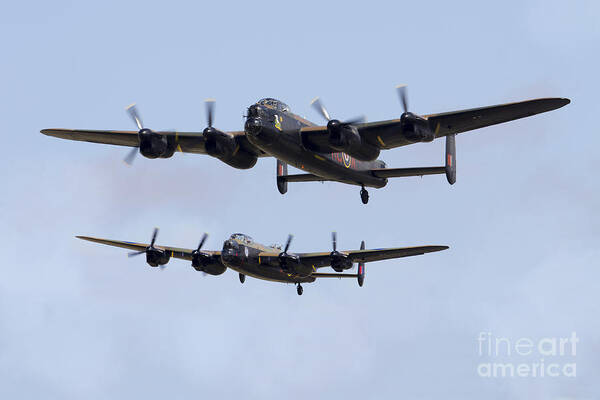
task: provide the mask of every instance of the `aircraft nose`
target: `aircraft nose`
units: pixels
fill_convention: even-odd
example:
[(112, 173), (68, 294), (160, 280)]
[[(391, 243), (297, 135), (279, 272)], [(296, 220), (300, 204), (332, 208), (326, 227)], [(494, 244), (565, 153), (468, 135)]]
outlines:
[(255, 118), (248, 118), (245, 124), (245, 132), (250, 135), (254, 136), (258, 135), (261, 131), (263, 127), (262, 119), (258, 118), (254, 117)]
[(248, 118), (251, 118), (260, 116), (262, 110), (261, 107), (255, 104), (253, 105), (251, 105), (248, 109)]
[(222, 255), (226, 257), (231, 257), (235, 256), (236, 253), (235, 248), (232, 242), (228, 241), (227, 240), (224, 244), (222, 251)]

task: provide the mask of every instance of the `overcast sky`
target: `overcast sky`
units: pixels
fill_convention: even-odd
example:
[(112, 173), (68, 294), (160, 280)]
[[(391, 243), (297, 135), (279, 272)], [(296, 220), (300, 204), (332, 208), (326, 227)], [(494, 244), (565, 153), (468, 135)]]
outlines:
[[(598, 398), (600, 309), (598, 152), (600, 8), (597, 2), (519, 1), (490, 4), (479, 2), (296, 2), (98, 2), (4, 2), (0, 7), (0, 112), (2, 128), (0, 219), (3, 260), (0, 282), (0, 397), (7, 398), (296, 398), (318, 397), (340, 398)], [(132, 168), (121, 163), (128, 149), (52, 139), (38, 133), (43, 128), (134, 129), (123, 108), (135, 100), (148, 128), (201, 131), (206, 123), (202, 101), (209, 96), (217, 99), (215, 127), (240, 131), (246, 106), (263, 97), (279, 97), (298, 114), (321, 123), (308, 102), (318, 94), (335, 117), (346, 118), (364, 114), (371, 120), (399, 117), (401, 109), (393, 86), (407, 83), (411, 111), (426, 114), (547, 96), (570, 97), (573, 103), (557, 111), (460, 135), (457, 139), (458, 182), (450, 187), (443, 176), (391, 180), (387, 188), (372, 191), (368, 206), (361, 205), (358, 188), (335, 183), (293, 183), (284, 197), (275, 188), (275, 160), (263, 159), (250, 171), (237, 171), (210, 157), (178, 154), (167, 160), (137, 159)], [(234, 271), (213, 278), (194, 271), (187, 262), (172, 260), (164, 271), (149, 268), (142, 258), (128, 259), (125, 251), (75, 240), (77, 234), (147, 242), (155, 225), (161, 228), (157, 243), (194, 248), (204, 231), (211, 233), (206, 248), (220, 249), (229, 233), (241, 231), (264, 243), (284, 242), (288, 233), (295, 234), (292, 251), (329, 251), (331, 230), (337, 230), (340, 249), (358, 248), (361, 240), (374, 247), (440, 244), (451, 246), (447, 251), (407, 259), (369, 264), (363, 289), (353, 280), (327, 280), (305, 285), (303, 297), (296, 296), (294, 286), (249, 279), (241, 286)], [(576, 331), (580, 341), (575, 358), (577, 378), (481, 378), (476, 367), (488, 359), (477, 354), (480, 331), (511, 339), (565, 337)], [(380, 156), (392, 167), (439, 165), (443, 159), (443, 140), (384, 152)]]

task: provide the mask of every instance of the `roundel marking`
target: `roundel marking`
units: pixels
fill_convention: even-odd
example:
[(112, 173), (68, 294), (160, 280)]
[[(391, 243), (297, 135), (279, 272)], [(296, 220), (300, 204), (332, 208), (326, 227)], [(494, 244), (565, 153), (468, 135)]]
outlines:
[(344, 165), (346, 168), (350, 168), (351, 162), (351, 158), (348, 154), (344, 153), (342, 153), (343, 161)]

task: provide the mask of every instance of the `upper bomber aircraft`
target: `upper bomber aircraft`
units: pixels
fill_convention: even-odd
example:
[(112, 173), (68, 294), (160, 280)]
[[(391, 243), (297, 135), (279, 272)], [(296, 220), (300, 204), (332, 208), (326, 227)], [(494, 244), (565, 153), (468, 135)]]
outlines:
[[(361, 201), (366, 204), (370, 198), (365, 187), (380, 188), (386, 186), (388, 178), (440, 174), (445, 174), (450, 185), (456, 181), (456, 161), (455, 138), (456, 134), (553, 110), (568, 104), (571, 100), (564, 98), (545, 98), (465, 110), (420, 116), (408, 111), (407, 99), (405, 86), (398, 86), (398, 92), (404, 111), (399, 119), (364, 123), (363, 118), (342, 121), (332, 118), (319, 99), (313, 100), (312, 104), (327, 121), (327, 125), (318, 126), (291, 112), (286, 104), (271, 98), (262, 99), (248, 108), (244, 131), (223, 132), (213, 127), (214, 99), (206, 102), (208, 126), (203, 132), (154, 131), (144, 126), (135, 106), (127, 107), (129, 113), (139, 131), (74, 130), (70, 129), (43, 129), (41, 133), (59, 138), (134, 147), (124, 160), (130, 165), (138, 151), (147, 158), (169, 158), (177, 151), (210, 155), (235, 168), (248, 169), (255, 165), (259, 157), (274, 156), (277, 160), (277, 187), (281, 194), (287, 193), (287, 182), (334, 181), (361, 186)], [(384, 161), (377, 159), (381, 150), (422, 142), (430, 142), (439, 137), (446, 137), (445, 166), (414, 168), (387, 168)], [(287, 164), (309, 173), (287, 175)]]
[[(76, 238), (107, 245), (134, 250), (129, 256), (145, 254), (147, 263), (153, 267), (164, 267), (172, 257), (191, 261), (194, 269), (212, 275), (220, 275), (230, 268), (238, 272), (240, 281), (243, 284), (247, 275), (264, 280), (296, 284), (298, 296), (303, 293), (302, 283), (314, 282), (318, 278), (356, 278), (360, 287), (363, 285), (365, 274), (365, 263), (368, 262), (412, 256), (448, 249), (448, 246), (437, 246), (433, 245), (413, 247), (376, 249), (366, 249), (364, 240), (359, 250), (338, 251), (336, 233), (332, 233), (332, 252), (296, 253), (288, 252), (293, 235), (289, 235), (284, 249), (278, 246), (263, 246), (248, 236), (240, 233), (233, 234), (224, 243), (221, 251), (207, 251), (202, 249), (207, 237), (205, 233), (196, 250), (155, 245), (158, 230), (156, 227), (149, 244), (113, 240), (82, 236)], [(322, 273), (317, 270), (330, 265), (336, 273)], [(342, 273), (353, 267), (354, 263), (358, 263), (357, 274)]]

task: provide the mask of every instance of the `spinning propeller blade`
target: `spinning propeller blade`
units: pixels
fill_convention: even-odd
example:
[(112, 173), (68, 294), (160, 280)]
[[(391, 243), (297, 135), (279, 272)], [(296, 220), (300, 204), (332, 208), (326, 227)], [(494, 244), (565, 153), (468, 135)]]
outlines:
[[(126, 110), (128, 114), (134, 122), (138, 128), (138, 132), (143, 130), (143, 123), (139, 114), (135, 103), (134, 103), (126, 107)], [(124, 159), (124, 161), (127, 165), (131, 166), (136, 157), (138, 153), (139, 148), (134, 146)]]
[(330, 115), (318, 96), (311, 101), (311, 106), (317, 110), (323, 117), (325, 120), (330, 121), (331, 119)]
[(366, 118), (363, 114), (363, 116), (360, 116), (344, 121), (345, 124), (353, 125), (365, 123), (366, 122)]
[(159, 229), (156, 227), (155, 226), (153, 233), (150, 245), (149, 247), (152, 248), (154, 247), (154, 242), (155, 244), (156, 239)]
[(213, 119), (215, 106), (215, 100), (213, 99), (207, 99), (206, 101), (205, 99), (205, 104), (207, 116), (207, 124), (209, 128), (212, 128)]
[(199, 252), (203, 246), (208, 236), (207, 232), (206, 234), (205, 232), (197, 248), (198, 253)]
[(403, 108), (404, 112), (408, 112), (408, 108), (407, 91), (407, 85), (398, 85), (397, 87), (396, 85), (397, 92)]
[(142, 130), (143, 128), (143, 124), (138, 112), (137, 113), (137, 108), (135, 103), (132, 104), (126, 107), (126, 109), (128, 113), (138, 128), (138, 130)]
[(288, 237), (284, 250), (284, 253), (288, 254), (287, 253), (287, 252), (290, 246), (291, 242), (293, 238), (293, 235), (289, 234)]
[[(321, 101), (319, 97), (317, 97), (311, 101), (311, 106), (328, 122), (332, 120), (331, 116)], [(366, 120), (365, 116), (360, 116), (341, 122), (344, 124), (353, 125), (357, 124), (364, 123)]]
[(332, 233), (332, 238), (333, 252), (337, 252), (337, 234), (334, 230)]
[(136, 157), (138, 153), (138, 149), (137, 147), (133, 147), (127, 154), (123, 161), (128, 165), (131, 166)]

